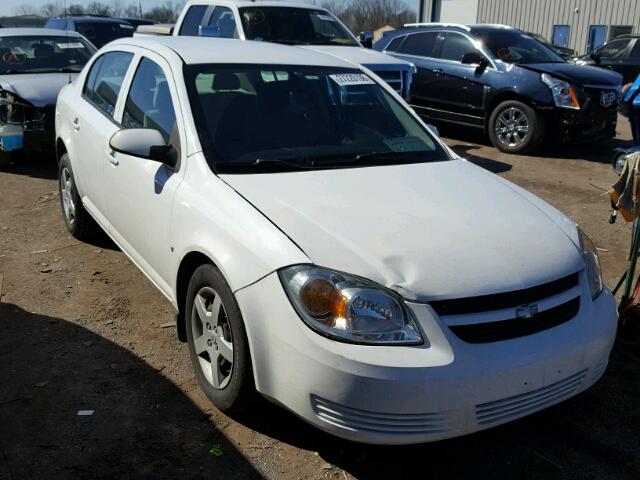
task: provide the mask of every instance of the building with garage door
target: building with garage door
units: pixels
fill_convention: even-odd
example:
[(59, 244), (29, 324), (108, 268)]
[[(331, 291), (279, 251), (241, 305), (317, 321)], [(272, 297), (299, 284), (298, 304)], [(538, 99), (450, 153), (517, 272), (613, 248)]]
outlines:
[(424, 22), (437, 22), (471, 24), (482, 23), (503, 24), (513, 26), (529, 32), (540, 34), (557, 45), (571, 48), (580, 54), (587, 53), (607, 41), (623, 34), (640, 33), (640, 1), (636, 0), (421, 0), (420, 19)]

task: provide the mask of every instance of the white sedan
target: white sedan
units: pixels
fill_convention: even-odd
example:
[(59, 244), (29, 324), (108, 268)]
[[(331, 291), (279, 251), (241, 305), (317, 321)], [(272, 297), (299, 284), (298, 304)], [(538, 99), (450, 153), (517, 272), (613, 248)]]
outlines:
[(614, 340), (617, 316), (614, 298), (602, 283), (596, 249), (574, 222), (524, 190), (455, 156), (420, 120), (391, 88), (366, 70), (326, 54), (283, 45), (184, 37), (121, 39), (101, 49), (74, 83), (64, 88), (58, 100), (56, 120), (62, 210), (69, 232), (83, 239), (99, 224), (177, 309), (178, 338), (188, 341), (194, 372), (206, 395), (223, 411), (242, 407), (256, 391), (325, 431), (357, 441), (388, 444), (423, 442), (458, 436), (513, 420), (567, 399), (592, 385), (603, 375)]

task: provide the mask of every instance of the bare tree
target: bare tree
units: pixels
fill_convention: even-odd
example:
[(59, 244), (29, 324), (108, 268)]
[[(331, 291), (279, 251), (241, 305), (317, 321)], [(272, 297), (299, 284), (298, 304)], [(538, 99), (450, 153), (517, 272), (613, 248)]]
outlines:
[(164, 5), (155, 7), (145, 13), (144, 16), (146, 18), (157, 20), (161, 22), (175, 22), (184, 5), (184, 1), (175, 2), (171, 1), (166, 1)]
[(89, 14), (96, 15), (100, 15), (107, 16), (111, 14), (111, 6), (102, 2), (97, 1), (93, 1), (86, 6), (85, 12)]
[(142, 12), (141, 11), (140, 4), (132, 3), (131, 4), (124, 8), (123, 11), (122, 15), (126, 17), (135, 18), (140, 17)]
[(14, 14), (17, 16), (30, 16), (37, 15), (37, 10), (32, 5), (24, 4), (19, 6), (14, 9)]
[(333, 0), (322, 0), (321, 6), (331, 11), (337, 16), (356, 34), (363, 31), (370, 31), (375, 30), (385, 25), (399, 26), (416, 20), (416, 13), (412, 11), (404, 0), (347, 0), (343, 1)]
[(47, 18), (63, 15), (64, 13), (64, 5), (59, 1), (55, 2), (51, 2), (46, 4), (41, 7), (40, 11), (41, 15)]
[(110, 15), (118, 17), (123, 15), (124, 10), (124, 4), (123, 0), (111, 0), (110, 13)]
[(70, 15), (81, 15), (85, 13), (85, 9), (84, 6), (77, 4), (72, 4), (67, 7), (67, 14)]

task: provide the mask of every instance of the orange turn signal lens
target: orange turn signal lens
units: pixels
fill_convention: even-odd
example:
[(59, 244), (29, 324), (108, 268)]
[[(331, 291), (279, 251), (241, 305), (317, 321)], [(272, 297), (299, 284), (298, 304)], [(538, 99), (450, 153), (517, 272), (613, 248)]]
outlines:
[(570, 88), (569, 86), (569, 94), (573, 107), (577, 109), (580, 109), (580, 104), (578, 100), (574, 89), (572, 85)]
[(300, 299), (306, 310), (312, 315), (318, 317), (330, 316), (334, 318), (337, 317), (343, 317), (346, 312), (347, 299), (343, 297), (339, 291), (334, 287), (332, 283), (323, 278), (315, 278), (306, 282), (300, 290)]

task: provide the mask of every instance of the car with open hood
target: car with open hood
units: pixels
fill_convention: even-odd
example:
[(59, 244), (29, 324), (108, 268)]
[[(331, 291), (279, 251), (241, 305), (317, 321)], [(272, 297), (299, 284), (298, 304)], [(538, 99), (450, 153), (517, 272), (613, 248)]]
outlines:
[(121, 39), (100, 50), (75, 83), (61, 91), (56, 114), (61, 210), (70, 233), (84, 239), (99, 224), (176, 308), (177, 337), (187, 342), (196, 378), (209, 399), (224, 411), (243, 407), (256, 391), (320, 428), (339, 436), (363, 442), (392, 444), (430, 441), (462, 435), (522, 417), (580, 393), (603, 376), (613, 344), (617, 322), (616, 302), (602, 282), (596, 248), (574, 222), (532, 194), (456, 156), (417, 116), (394, 90), (371, 72), (328, 54), (270, 43), (218, 39), (219, 48), (211, 49), (211, 40), (191, 36)]
[(411, 25), (386, 33), (373, 48), (415, 64), (417, 69), (410, 103), (422, 117), (436, 121), (453, 123), (482, 130), (487, 133), (493, 145), (504, 152), (519, 153), (530, 151), (547, 139), (563, 142), (591, 141), (616, 136), (617, 109), (621, 96), (622, 77), (617, 73), (568, 62), (555, 51), (521, 30), (501, 25), (466, 25), (432, 23)]
[(25, 150), (44, 150), (53, 148), (55, 138), (54, 123), (55, 104), (60, 89), (72, 81), (96, 51), (94, 47), (79, 34), (39, 28), (2, 28), (0, 32), (0, 163), (9, 163), (14, 155)]
[[(246, 0), (190, 0), (183, 8), (175, 26), (167, 26), (164, 33), (176, 36), (202, 36), (220, 38), (232, 38), (240, 40), (263, 41), (292, 45), (324, 52), (366, 67), (378, 75), (407, 100), (410, 96), (413, 73), (415, 68), (411, 63), (388, 56), (364, 47), (345, 25), (328, 10), (314, 5), (297, 4), (287, 2), (262, 0), (258, 1)], [(157, 34), (162, 31), (156, 26), (138, 28), (137, 33)]]

